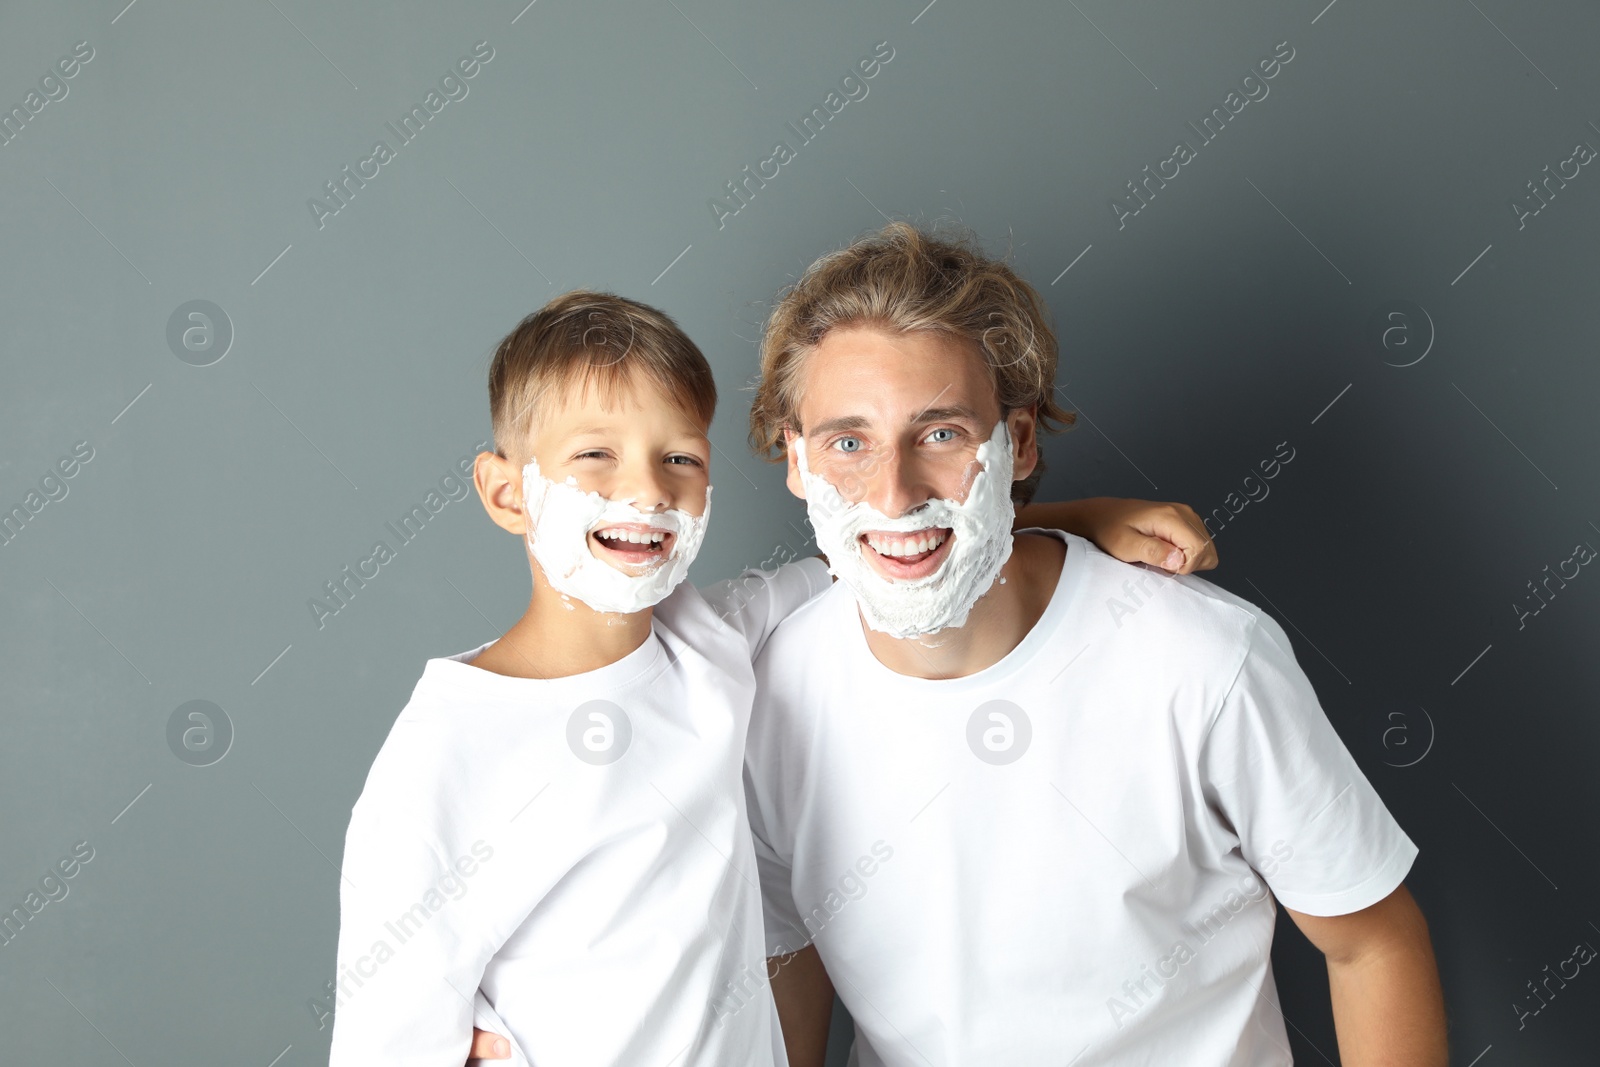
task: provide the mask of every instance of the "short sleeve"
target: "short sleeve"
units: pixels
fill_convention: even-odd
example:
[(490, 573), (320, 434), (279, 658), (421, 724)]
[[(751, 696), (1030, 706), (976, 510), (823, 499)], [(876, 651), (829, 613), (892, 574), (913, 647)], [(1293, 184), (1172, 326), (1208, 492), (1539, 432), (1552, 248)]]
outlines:
[(830, 588), (831, 582), (827, 568), (820, 558), (813, 557), (783, 564), (771, 572), (751, 568), (736, 577), (701, 588), (701, 595), (716, 614), (747, 639), (752, 659), (758, 654), (778, 623), (813, 597)]
[(793, 876), (792, 857), (780, 852), (773, 842), (775, 835), (769, 827), (769, 807), (763, 801), (747, 767), (745, 774), (748, 816), (752, 832), (761, 892), (767, 957), (789, 955), (805, 947), (813, 940), (801, 917), (793, 895)]
[(1257, 609), (1248, 652), (1203, 742), (1199, 763), (1201, 785), (1208, 804), (1237, 836), (1244, 859), (1264, 877), (1277, 898), (1290, 909), (1317, 916), (1348, 914), (1380, 901), (1401, 884), (1419, 850), (1398, 825), (1329, 722), (1280, 625)]

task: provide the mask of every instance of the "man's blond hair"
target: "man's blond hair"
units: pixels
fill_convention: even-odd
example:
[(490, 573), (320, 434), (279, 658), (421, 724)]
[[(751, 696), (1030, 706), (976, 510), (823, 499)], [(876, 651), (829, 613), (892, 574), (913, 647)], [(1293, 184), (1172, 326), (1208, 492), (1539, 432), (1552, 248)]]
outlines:
[[(761, 346), (761, 374), (750, 413), (750, 443), (756, 451), (774, 462), (783, 456), (785, 428), (802, 433), (798, 412), (805, 361), (831, 329), (864, 325), (898, 333), (931, 331), (968, 339), (982, 356), (1004, 413), (1024, 407), (1034, 409), (1040, 431), (1053, 434), (1071, 426), (1076, 418), (1054, 401), (1057, 345), (1041, 296), (1006, 263), (983, 254), (971, 237), (937, 237), (902, 221), (893, 223), (815, 261), (795, 284), (782, 292), (766, 324)], [(1023, 504), (1032, 497), (1043, 471), (1042, 459), (1034, 474), (1013, 486), (1013, 497)]]

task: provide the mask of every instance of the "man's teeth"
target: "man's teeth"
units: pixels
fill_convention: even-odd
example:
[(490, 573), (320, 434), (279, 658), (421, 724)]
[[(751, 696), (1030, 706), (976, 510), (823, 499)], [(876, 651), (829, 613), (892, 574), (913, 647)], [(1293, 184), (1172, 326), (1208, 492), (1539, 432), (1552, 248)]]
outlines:
[(638, 532), (626, 530), (615, 529), (611, 530), (596, 531), (595, 536), (601, 539), (641, 544), (658, 544), (663, 541), (666, 535), (665, 531)]
[(867, 542), (875, 551), (884, 556), (901, 557), (916, 555), (928, 552), (937, 548), (946, 540), (947, 534), (943, 532), (928, 531), (921, 538), (909, 539), (888, 539), (867, 535)]

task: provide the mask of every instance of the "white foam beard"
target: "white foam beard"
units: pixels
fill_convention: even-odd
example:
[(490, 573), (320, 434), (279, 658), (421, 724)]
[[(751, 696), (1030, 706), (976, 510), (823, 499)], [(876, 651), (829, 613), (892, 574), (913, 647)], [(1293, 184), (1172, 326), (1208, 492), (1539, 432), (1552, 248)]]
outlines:
[[(562, 594), (576, 598), (598, 612), (631, 614), (649, 608), (663, 600), (685, 578), (702, 542), (710, 510), (710, 485), (703, 513), (698, 518), (678, 508), (651, 514), (635, 508), (630, 500), (614, 500), (577, 488), (574, 477), (558, 484), (543, 476), (535, 460), (523, 468), (523, 492), (527, 516), (527, 541), (533, 555), (552, 587)], [(591, 531), (618, 523), (635, 523), (674, 534), (671, 552), (641, 574), (627, 574), (592, 555), (588, 538)]]
[[(803, 437), (792, 440), (819, 549), (827, 556), (830, 571), (853, 590), (864, 621), (872, 628), (902, 640), (964, 625), (975, 602), (992, 588), (1012, 550), (1014, 509), (1011, 498), (1013, 464), (1009, 439), (1003, 420), (975, 454), (980, 467), (963, 503), (942, 499), (931, 500), (905, 516), (892, 519), (863, 502), (850, 503), (828, 480), (809, 471)], [(860, 536), (867, 531), (911, 532), (930, 528), (950, 528), (955, 538), (944, 561), (934, 573), (915, 580), (891, 580), (880, 575), (865, 558)]]

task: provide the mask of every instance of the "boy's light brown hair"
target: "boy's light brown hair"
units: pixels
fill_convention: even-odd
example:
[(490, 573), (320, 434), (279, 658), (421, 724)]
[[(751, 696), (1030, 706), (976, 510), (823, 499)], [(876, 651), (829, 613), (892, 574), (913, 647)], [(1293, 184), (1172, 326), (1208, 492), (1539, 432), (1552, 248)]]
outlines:
[(707, 429), (714, 415), (717, 396), (713, 373), (701, 350), (666, 313), (642, 303), (606, 292), (575, 290), (560, 295), (524, 319), (498, 344), (488, 374), (491, 417), (496, 450), (503, 457), (524, 455), (534, 421), (544, 404), (561, 401), (571, 386), (599, 388), (607, 400), (643, 380), (655, 384)]
[[(889, 225), (815, 261), (795, 284), (782, 293), (768, 320), (761, 345), (761, 374), (750, 413), (750, 445), (773, 462), (784, 458), (784, 428), (801, 432), (798, 410), (805, 360), (830, 330), (848, 326), (871, 326), (895, 332), (936, 331), (969, 339), (982, 354), (1004, 411), (1033, 407), (1041, 432), (1056, 433), (1073, 425), (1076, 416), (1060, 407), (1053, 398), (1058, 346), (1040, 295), (1004, 262), (986, 256), (971, 237), (939, 238), (900, 221)], [(1030, 500), (1044, 471), (1042, 459), (1032, 476), (1013, 485), (1013, 499), (1022, 504)]]

